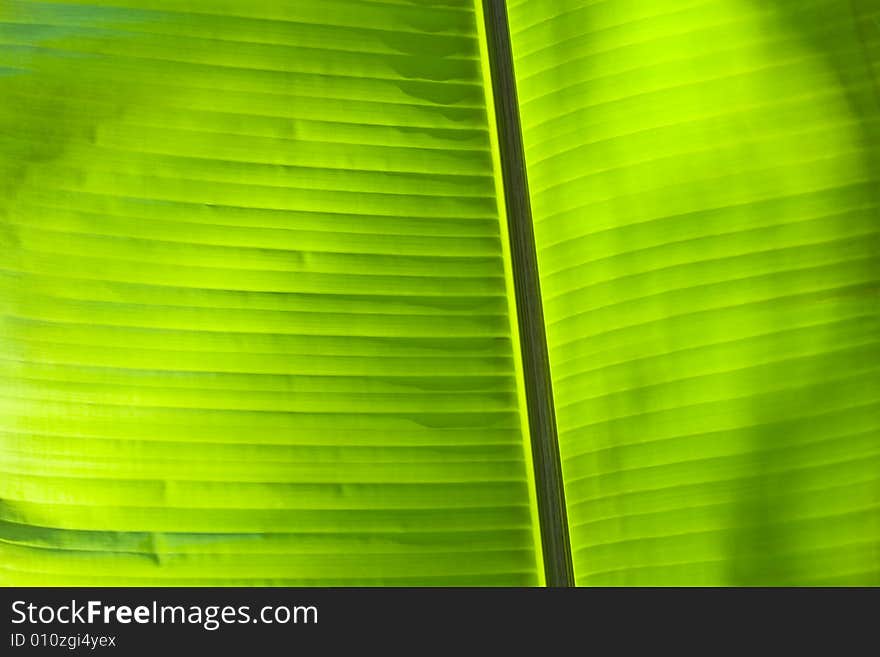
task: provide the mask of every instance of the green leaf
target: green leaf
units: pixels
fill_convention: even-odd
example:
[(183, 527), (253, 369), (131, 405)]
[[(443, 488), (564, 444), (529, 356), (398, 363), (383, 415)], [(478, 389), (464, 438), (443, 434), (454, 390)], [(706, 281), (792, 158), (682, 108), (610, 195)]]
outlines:
[(0, 585), (174, 585), (537, 584), (542, 580), (536, 546), (530, 461), (524, 441), (504, 229), (500, 221), (477, 16), (473, 2), (372, 3), (355, 0), (312, 1), (114, 0), (98, 3), (5, 1), (0, 6), (0, 315)]
[(508, 4), (547, 329), (576, 579), (582, 585), (880, 584), (880, 315), (878, 309), (880, 234), (880, 110), (880, 7), (876, 2), (774, 1), (511, 0)]
[(543, 585), (536, 488), (529, 440), (515, 298), (504, 199), (513, 184), (502, 179), (494, 103), (520, 112), (575, 575), (578, 585), (880, 585), (880, 39), (880, 8), (874, 0), (507, 0), (517, 92), (494, 100), (481, 0), (54, 0), (0, 0), (0, 450), (0, 585)]

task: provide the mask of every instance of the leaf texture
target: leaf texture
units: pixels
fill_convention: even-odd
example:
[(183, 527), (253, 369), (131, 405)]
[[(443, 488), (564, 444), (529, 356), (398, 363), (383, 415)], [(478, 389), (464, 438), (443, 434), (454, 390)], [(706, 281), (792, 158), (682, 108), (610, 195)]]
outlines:
[(880, 580), (880, 304), (880, 212), (880, 6), (874, 1), (792, 0), (510, 0), (508, 7), (555, 397), (576, 580), (581, 585), (879, 584)]
[(0, 13), (0, 362), (0, 585), (174, 585), (536, 584), (542, 581), (536, 549), (531, 471), (524, 441), (504, 235), (499, 212), (476, 5), (465, 1), (249, 0), (110, 0), (99, 2), (1, 0)]

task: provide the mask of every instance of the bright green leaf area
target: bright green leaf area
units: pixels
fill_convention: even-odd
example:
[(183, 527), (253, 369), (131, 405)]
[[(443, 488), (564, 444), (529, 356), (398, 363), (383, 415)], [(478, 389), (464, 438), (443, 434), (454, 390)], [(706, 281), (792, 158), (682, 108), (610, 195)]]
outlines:
[(531, 469), (524, 439), (505, 232), (496, 198), (496, 179), (477, 6), (470, 0), (368, 2), (361, 0), (129, 0), (37, 2), (0, 1), (0, 585), (530, 585), (542, 582), (536, 549)]
[(739, 585), (880, 584), (880, 63), (880, 3), (866, 0), (511, 0), (509, 12), (557, 412), (576, 579), (580, 585)]

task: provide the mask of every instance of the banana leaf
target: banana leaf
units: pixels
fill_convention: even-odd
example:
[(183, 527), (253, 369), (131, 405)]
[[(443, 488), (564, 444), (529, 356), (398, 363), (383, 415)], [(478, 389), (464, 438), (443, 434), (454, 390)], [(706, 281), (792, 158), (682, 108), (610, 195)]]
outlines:
[[(49, 585), (165, 586), (554, 585), (555, 543), (568, 552), (576, 585), (879, 585), (880, 573), (880, 5), (872, 0), (299, 0), (0, 0), (0, 586)], [(552, 395), (536, 402), (528, 356), (546, 359)], [(540, 288), (524, 294), (520, 251), (534, 251)], [(558, 442), (561, 483), (548, 479), (536, 456)], [(498, 139), (514, 114), (523, 157), (517, 162)], [(499, 84), (497, 39), (510, 46), (509, 88)], [(553, 498), (568, 517), (563, 527), (548, 525), (544, 500)], [(547, 338), (522, 331), (523, 318), (539, 319)], [(525, 244), (513, 224), (523, 219), (535, 239)], [(550, 419), (551, 436), (535, 429), (538, 416)]]

